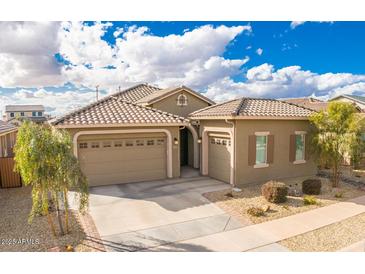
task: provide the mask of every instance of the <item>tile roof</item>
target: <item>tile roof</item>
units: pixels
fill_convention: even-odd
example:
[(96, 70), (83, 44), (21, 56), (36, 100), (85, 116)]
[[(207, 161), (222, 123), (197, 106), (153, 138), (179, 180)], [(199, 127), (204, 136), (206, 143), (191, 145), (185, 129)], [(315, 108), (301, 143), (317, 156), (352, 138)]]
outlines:
[(233, 117), (237, 116), (248, 117), (276, 117), (285, 118), (283, 117), (292, 118), (294, 117), (301, 118), (309, 117), (308, 116), (314, 112), (307, 108), (290, 103), (273, 99), (249, 98), (243, 98), (237, 99), (226, 102), (212, 106), (194, 112), (188, 117), (192, 118), (222, 116)]
[(124, 101), (117, 97), (112, 96), (96, 102), (53, 121), (52, 122), (53, 125), (64, 126), (81, 126), (100, 125), (104, 125), (107, 127), (111, 125), (127, 125), (131, 124), (135, 125), (142, 124), (182, 124), (189, 121), (185, 118), (155, 109), (141, 106), (127, 101)]
[(328, 105), (328, 102), (322, 101), (314, 98), (310, 98), (293, 98), (283, 99), (283, 101), (284, 101), (295, 104), (301, 106), (317, 111), (326, 110)]
[(334, 97), (328, 100), (330, 101), (334, 100), (340, 97), (348, 98), (359, 102), (364, 104), (365, 102), (365, 98), (364, 96), (354, 95), (345, 94), (341, 95)]
[(138, 85), (137, 85), (127, 89), (111, 95), (111, 96), (116, 97), (125, 101), (133, 102), (133, 103), (138, 101), (139, 100), (156, 92), (161, 90), (160, 88), (146, 84), (140, 84)]
[(5, 112), (16, 111), (44, 111), (45, 109), (43, 105), (8, 105), (6, 106), (5, 107)]
[(136, 103), (145, 104), (149, 104), (163, 98), (168, 95), (172, 94), (177, 91), (184, 90), (188, 91), (193, 94), (205, 101), (209, 102), (211, 104), (215, 104), (215, 102), (206, 97), (200, 93), (190, 89), (184, 86), (179, 86), (181, 87), (175, 87), (163, 89), (159, 90), (144, 97), (137, 101)]
[(11, 131), (15, 130), (18, 128), (14, 125), (0, 120), (0, 134), (1, 134)]

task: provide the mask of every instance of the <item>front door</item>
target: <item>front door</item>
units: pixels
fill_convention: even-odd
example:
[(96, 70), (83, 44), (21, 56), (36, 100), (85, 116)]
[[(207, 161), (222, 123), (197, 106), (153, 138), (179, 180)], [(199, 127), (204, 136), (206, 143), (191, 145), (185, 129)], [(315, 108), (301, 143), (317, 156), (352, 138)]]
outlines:
[(180, 130), (180, 165), (183, 166), (188, 165), (188, 129), (184, 128), (185, 129)]

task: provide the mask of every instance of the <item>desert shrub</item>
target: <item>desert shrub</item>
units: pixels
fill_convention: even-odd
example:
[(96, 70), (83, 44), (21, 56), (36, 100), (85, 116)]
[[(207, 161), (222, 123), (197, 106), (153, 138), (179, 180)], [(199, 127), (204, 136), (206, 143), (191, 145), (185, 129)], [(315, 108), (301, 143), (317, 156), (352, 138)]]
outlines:
[(318, 203), (317, 199), (313, 196), (309, 195), (305, 195), (307, 196), (304, 196), (303, 201), (304, 205), (314, 205), (318, 204)]
[(335, 198), (343, 198), (344, 194), (344, 192), (336, 192), (334, 195)]
[(320, 179), (308, 179), (302, 182), (302, 191), (304, 194), (313, 195), (319, 195), (320, 193), (322, 184)]
[(229, 192), (225, 194), (226, 197), (233, 198), (234, 197), (232, 193), (233, 192)]
[(252, 216), (259, 217), (264, 215), (264, 211), (263, 209), (259, 207), (253, 207), (255, 206), (251, 207), (247, 209), (247, 213)]
[(288, 187), (283, 183), (274, 181), (270, 181), (266, 183), (261, 187), (262, 196), (263, 195), (267, 201), (274, 203), (282, 203), (286, 201), (287, 199), (288, 191)]

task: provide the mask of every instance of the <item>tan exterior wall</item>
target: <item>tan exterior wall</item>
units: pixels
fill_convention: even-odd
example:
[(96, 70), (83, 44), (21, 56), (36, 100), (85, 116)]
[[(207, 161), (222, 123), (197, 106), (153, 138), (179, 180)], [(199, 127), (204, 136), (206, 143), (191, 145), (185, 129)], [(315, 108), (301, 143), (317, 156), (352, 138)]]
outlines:
[[(243, 120), (236, 122), (236, 151), (235, 174), (235, 178), (236, 184), (240, 185), (252, 183), (264, 182), (273, 179), (280, 179), (303, 176), (310, 176), (316, 174), (316, 164), (311, 157), (303, 164), (294, 164), (289, 161), (289, 147), (290, 135), (295, 133), (295, 131), (309, 131), (309, 121), (292, 121), (288, 120), (284, 121), (276, 120)], [(256, 168), (248, 165), (248, 136), (260, 132), (269, 131), (274, 137), (274, 156), (273, 163), (264, 168)]]
[[(305, 131), (309, 132), (309, 121), (281, 120), (238, 120), (234, 122), (235, 124), (235, 145), (234, 180), (237, 185), (241, 185), (253, 183), (259, 183), (274, 179), (280, 179), (303, 176), (310, 176), (316, 174), (317, 169), (314, 161), (311, 157), (303, 164), (294, 164), (289, 161), (289, 147), (290, 135), (295, 133), (295, 131)], [(265, 132), (268, 131), (274, 136), (274, 159), (272, 164), (264, 168), (256, 168), (248, 165), (248, 140), (250, 135), (254, 135), (257, 132)], [(200, 137), (204, 127), (215, 127), (229, 128), (233, 127), (222, 120), (202, 120), (200, 123)], [(208, 154), (208, 161), (214, 161)]]
[[(105, 130), (109, 130), (132, 129), (166, 129), (170, 131), (172, 136), (172, 141), (176, 137), (179, 141), (179, 129), (177, 126), (167, 127), (123, 127), (101, 128), (94, 128), (92, 127), (88, 128), (84, 128), (66, 129), (71, 135), (72, 138), (77, 132), (81, 131), (100, 130), (100, 131)], [(172, 174), (174, 178), (179, 177), (180, 175), (180, 166), (179, 149), (179, 145), (174, 145), (173, 143), (172, 150)], [(85, 135), (81, 135), (77, 140), (97, 139), (101, 139), (119, 137), (122, 135), (120, 134), (102, 134), (100, 135), (91, 135), (89, 136)], [(152, 136), (158, 136), (159, 133), (139, 133), (137, 134), (123, 134), (123, 136), (127, 136), (132, 138), (134, 137), (147, 136), (145, 137)], [(162, 136), (165, 134), (161, 132)]]
[[(195, 111), (206, 107), (210, 105), (205, 101), (185, 91), (181, 91), (181, 92), (176, 93), (162, 100), (151, 105), (151, 107), (164, 111), (178, 115), (184, 117), (186, 117), (191, 113)], [(183, 94), (187, 96), (188, 102), (187, 106), (177, 106), (177, 97), (181, 94)]]

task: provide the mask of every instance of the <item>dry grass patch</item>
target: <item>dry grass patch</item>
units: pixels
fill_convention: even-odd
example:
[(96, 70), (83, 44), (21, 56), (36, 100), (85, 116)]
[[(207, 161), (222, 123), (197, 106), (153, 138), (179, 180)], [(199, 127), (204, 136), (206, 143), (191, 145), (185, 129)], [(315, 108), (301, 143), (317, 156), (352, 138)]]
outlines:
[(279, 242), (279, 244), (283, 245), (293, 251), (315, 252), (324, 251), (336, 251), (343, 248), (360, 241), (365, 238), (365, 212), (356, 216), (351, 217), (340, 222), (329, 225), (310, 232), (299, 235)]
[[(303, 195), (297, 197), (292, 194), (296, 193), (301, 193), (301, 182), (305, 179), (301, 178), (282, 181), (289, 186), (291, 195), (288, 195), (288, 198), (286, 202), (279, 204), (269, 203), (261, 194), (261, 188), (262, 184), (252, 185), (242, 187), (242, 192), (231, 192), (231, 190), (225, 190), (207, 193), (203, 194), (207, 199), (215, 203), (223, 209), (235, 216), (246, 220), (248, 219), (255, 224), (284, 217), (303, 212), (353, 198), (364, 195), (364, 191), (352, 185), (342, 182), (339, 189), (332, 188), (330, 181), (324, 178), (318, 178), (322, 180), (322, 189), (320, 195), (314, 195), (318, 203), (314, 205), (304, 205), (303, 199)], [(247, 210), (253, 207), (260, 207), (265, 211), (263, 216), (254, 216), (247, 213)], [(341, 193), (341, 195), (335, 195), (337, 193)]]
[[(32, 206), (31, 197), (31, 187), (21, 187), (23, 188), (5, 189), (0, 189), (0, 251), (47, 251), (54, 248), (65, 252), (65, 246), (70, 245), (74, 247), (75, 251), (99, 251), (90, 242), (90, 232), (86, 234), (80, 222), (86, 223), (90, 223), (90, 218), (88, 215), (82, 216), (76, 211), (71, 211), (70, 222), (70, 233), (61, 237), (54, 238), (50, 232), (48, 223), (46, 217), (42, 216), (34, 218), (33, 222), (29, 225), (28, 218)], [(14, 239), (16, 244), (7, 244)], [(22, 239), (29, 241), (22, 244)], [(56, 222), (55, 216), (53, 216), (54, 221)]]

